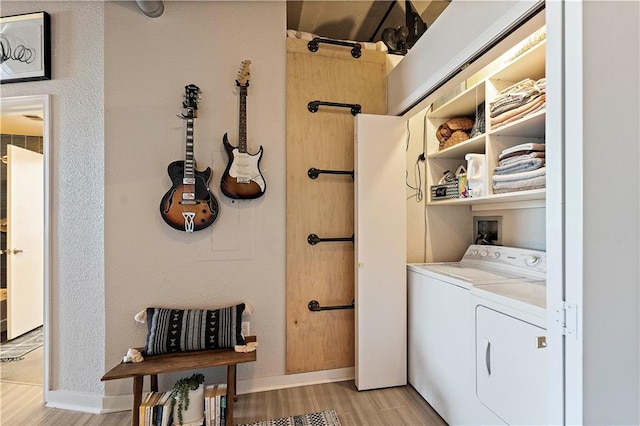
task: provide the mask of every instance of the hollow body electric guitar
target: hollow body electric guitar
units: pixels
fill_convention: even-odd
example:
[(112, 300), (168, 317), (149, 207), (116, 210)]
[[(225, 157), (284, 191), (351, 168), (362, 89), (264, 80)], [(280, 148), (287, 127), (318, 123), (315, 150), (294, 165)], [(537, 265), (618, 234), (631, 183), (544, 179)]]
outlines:
[(234, 147), (230, 144), (226, 132), (223, 138), (223, 144), (229, 158), (228, 163), (221, 180), (221, 190), (227, 197), (235, 199), (253, 199), (261, 197), (266, 189), (266, 184), (259, 167), (263, 151), (262, 145), (256, 154), (248, 154), (247, 149), (247, 139), (246, 100), (250, 77), (249, 67), (252, 61), (244, 60), (241, 65), (236, 82), (240, 92), (239, 111), (239, 137), (238, 146)]
[(167, 171), (173, 184), (164, 196), (160, 204), (160, 212), (162, 217), (168, 225), (180, 231), (191, 232), (200, 230), (209, 226), (216, 220), (219, 210), (218, 202), (207, 186), (211, 176), (211, 167), (203, 171), (196, 170), (194, 155), (194, 148), (193, 125), (201, 91), (196, 85), (190, 83), (185, 89), (183, 107), (185, 111), (180, 117), (186, 120), (186, 153), (184, 161), (175, 161), (169, 164)]

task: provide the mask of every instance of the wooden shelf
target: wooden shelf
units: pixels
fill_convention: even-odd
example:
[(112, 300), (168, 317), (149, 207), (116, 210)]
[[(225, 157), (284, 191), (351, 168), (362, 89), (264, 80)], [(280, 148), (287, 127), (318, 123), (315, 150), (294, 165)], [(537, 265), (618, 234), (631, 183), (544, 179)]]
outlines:
[(545, 76), (546, 39), (545, 39), (524, 53), (509, 62), (505, 63), (502, 69), (487, 77), (487, 79), (498, 81), (516, 82), (528, 77), (537, 79)]
[(432, 118), (450, 118), (464, 116), (475, 116), (477, 107), (481, 103), (485, 100), (485, 82), (482, 81), (456, 96), (435, 110), (427, 114), (427, 117)]
[(537, 112), (510, 123), (507, 124), (489, 132), (489, 135), (496, 136), (516, 136), (527, 137), (527, 136), (540, 138), (545, 136), (545, 130), (546, 110), (544, 109)]
[[(223, 366), (227, 366), (227, 409), (226, 426), (233, 426), (233, 405), (236, 388), (236, 364), (257, 361), (257, 351), (244, 353), (236, 352), (232, 349), (218, 349), (189, 352), (169, 353), (144, 357), (144, 361), (137, 363), (120, 363), (106, 373), (100, 380), (104, 381), (129, 378), (133, 378), (132, 426), (139, 426), (139, 408), (142, 400), (143, 382), (144, 376), (150, 376), (150, 390), (158, 392), (158, 387), (157, 374), (159, 374)], [(256, 336), (246, 336), (245, 341), (250, 342), (257, 342)]]
[(485, 153), (485, 134), (482, 134), (475, 137), (437, 152), (428, 155), (427, 159), (463, 159), (466, 153)]

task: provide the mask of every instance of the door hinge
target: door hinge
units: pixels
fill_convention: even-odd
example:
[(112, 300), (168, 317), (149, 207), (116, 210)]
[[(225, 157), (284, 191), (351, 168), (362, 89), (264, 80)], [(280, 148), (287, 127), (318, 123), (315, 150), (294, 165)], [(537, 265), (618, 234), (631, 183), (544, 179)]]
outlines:
[(561, 327), (563, 335), (570, 336), (577, 338), (578, 310), (578, 306), (574, 304), (563, 301), (561, 305), (555, 310), (556, 317), (555, 320), (557, 324)]

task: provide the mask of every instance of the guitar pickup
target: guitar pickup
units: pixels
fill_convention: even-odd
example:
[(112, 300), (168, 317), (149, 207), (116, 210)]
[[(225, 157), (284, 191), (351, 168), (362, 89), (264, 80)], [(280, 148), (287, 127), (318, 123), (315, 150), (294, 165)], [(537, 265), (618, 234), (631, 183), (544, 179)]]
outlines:
[(195, 184), (195, 177), (190, 177), (192, 178), (183, 178), (182, 183), (186, 185), (190, 185)]
[(182, 192), (182, 200), (195, 200), (195, 193)]

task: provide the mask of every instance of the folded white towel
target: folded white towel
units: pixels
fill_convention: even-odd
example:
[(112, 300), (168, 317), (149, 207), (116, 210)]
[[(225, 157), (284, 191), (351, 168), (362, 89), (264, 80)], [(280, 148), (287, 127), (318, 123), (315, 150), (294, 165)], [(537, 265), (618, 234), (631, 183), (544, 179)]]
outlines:
[(540, 176), (546, 176), (546, 167), (542, 167), (535, 170), (518, 173), (509, 174), (501, 175), (493, 175), (493, 183), (497, 182), (514, 181), (528, 179)]
[(522, 160), (509, 164), (505, 166), (499, 166), (494, 169), (494, 174), (498, 175), (511, 174), (519, 173), (528, 171), (538, 169), (544, 166), (545, 162), (545, 158), (530, 158), (528, 159)]
[(545, 147), (546, 147), (545, 143), (526, 143), (518, 145), (503, 150), (499, 156), (499, 159), (509, 154), (519, 151), (545, 151)]
[(499, 161), (499, 166), (507, 166), (523, 160), (531, 159), (536, 158), (545, 159), (545, 152), (534, 151), (536, 152), (531, 152), (527, 154), (517, 155), (512, 157), (504, 158)]
[(495, 193), (518, 191), (533, 189), (542, 188), (546, 186), (546, 175), (531, 178), (514, 181), (498, 182), (494, 182), (493, 189)]

